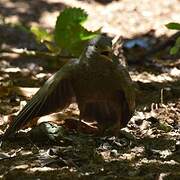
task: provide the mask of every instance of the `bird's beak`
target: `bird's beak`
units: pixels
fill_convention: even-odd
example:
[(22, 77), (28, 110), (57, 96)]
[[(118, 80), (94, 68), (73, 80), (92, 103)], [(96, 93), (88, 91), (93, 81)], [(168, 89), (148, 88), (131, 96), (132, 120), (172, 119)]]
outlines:
[(105, 47), (103, 47), (105, 48), (101, 50), (101, 54), (107, 56), (111, 53), (112, 53), (112, 51), (111, 47), (107, 46)]
[(112, 51), (111, 47), (107, 46), (103, 49), (101, 49), (101, 53), (100, 54), (105, 58), (110, 61), (112, 61)]

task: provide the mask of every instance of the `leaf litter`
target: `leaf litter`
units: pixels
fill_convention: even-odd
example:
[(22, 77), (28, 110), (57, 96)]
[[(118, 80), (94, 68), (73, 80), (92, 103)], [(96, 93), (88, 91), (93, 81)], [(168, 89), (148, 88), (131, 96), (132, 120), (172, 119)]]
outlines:
[[(179, 128), (180, 116), (180, 101), (179, 66), (178, 59), (176, 60), (158, 60), (152, 63), (147, 63), (137, 66), (130, 66), (130, 72), (133, 79), (137, 84), (139, 95), (137, 95), (137, 109), (133, 117), (126, 128), (122, 129), (119, 137), (99, 137), (91, 133), (94, 129), (83, 123), (81, 128), (85, 128), (86, 133), (78, 132), (76, 119), (79, 113), (76, 104), (72, 104), (67, 110), (58, 115), (53, 115), (35, 120), (30, 126), (35, 128), (26, 128), (14, 137), (11, 142), (7, 142), (2, 145), (0, 152), (0, 174), (2, 178), (12, 179), (18, 176), (19, 179), (31, 178), (68, 179), (157, 179), (168, 177), (176, 179), (180, 177), (180, 132)], [(0, 73), (0, 110), (1, 114), (0, 121), (0, 129), (2, 134), (6, 126), (26, 102), (37, 90), (43, 83), (55, 70), (51, 70), (49, 74), (41, 61), (36, 60), (29, 58), (21, 58), (14, 56), (10, 57), (10, 64), (5, 53), (1, 58)], [(142, 16), (153, 17), (157, 15), (157, 20), (160, 21), (161, 16), (158, 12), (161, 2), (157, 1), (154, 15), (145, 5), (145, 11), (140, 9), (144, 7), (132, 2), (126, 2), (114, 1), (107, 6), (107, 21), (112, 22), (111, 12), (119, 13), (117, 8), (118, 2), (121, 8), (129, 3), (128, 10), (131, 15), (135, 13), (137, 18), (142, 20), (142, 26), (151, 27), (145, 19), (144, 22)], [(103, 15), (104, 6), (91, 2), (90, 3), (73, 1), (72, 3), (76, 4), (82, 3), (82, 6), (87, 7), (94, 8), (91, 18), (100, 11), (102, 16), (98, 16), (97, 21), (89, 26), (99, 23)], [(117, 28), (119, 21), (127, 23), (127, 12), (123, 11), (120, 18), (105, 26), (103, 30), (108, 30), (110, 34), (118, 31), (113, 26)], [(130, 25), (121, 26), (122, 35), (129, 31), (129, 38), (136, 31), (145, 31), (140, 25), (136, 30), (134, 23), (130, 21)], [(175, 10), (176, 1), (168, 6), (169, 1), (164, 1), (162, 4), (167, 13), (171, 13), (168, 8)], [(23, 38), (23, 46), (27, 47), (28, 41)], [(22, 72), (22, 59), (23, 65), (28, 64)], [(162, 33), (163, 29), (159, 29), (157, 33)], [(31, 40), (30, 47), (35, 46)], [(155, 21), (149, 21), (150, 25)], [(134, 27), (128, 31), (128, 27)], [(143, 14), (137, 15), (139, 11)], [(70, 119), (66, 123), (66, 119)]]

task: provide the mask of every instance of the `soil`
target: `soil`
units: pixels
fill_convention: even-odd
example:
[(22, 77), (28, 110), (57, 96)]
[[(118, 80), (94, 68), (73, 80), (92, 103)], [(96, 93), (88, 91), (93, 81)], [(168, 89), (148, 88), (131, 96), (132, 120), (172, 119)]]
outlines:
[[(54, 122), (47, 117), (39, 122), (39, 124), (31, 130), (28, 129), (22, 130), (8, 142), (3, 143), (0, 150), (0, 177), (3, 179), (98, 179), (102, 180), (117, 179), (145, 179), (150, 180), (159, 179), (180, 179), (180, 59), (179, 55), (172, 57), (169, 53), (170, 45), (174, 43), (174, 40), (164, 48), (157, 51), (150, 54), (148, 52), (169, 38), (176, 31), (168, 30), (164, 25), (170, 22), (180, 22), (180, 4), (178, 0), (156, 0), (155, 2), (151, 0), (128, 0), (124, 1), (116, 0), (109, 1), (79, 0), (41, 0), (37, 1), (15, 0), (0, 0), (0, 16), (5, 17), (0, 19), (0, 49), (13, 49), (44, 50), (44, 46), (37, 44), (32, 35), (22, 30), (19, 25), (19, 21), (24, 25), (29, 26), (33, 24), (37, 24), (52, 30), (60, 10), (70, 6), (83, 8), (89, 13), (89, 19), (85, 26), (93, 31), (101, 27), (103, 32), (118, 39), (121, 35), (124, 43), (123, 46), (129, 71), (137, 89), (136, 110), (127, 127), (122, 129), (118, 137), (110, 136), (110, 135), (102, 137), (85, 133), (79, 133), (75, 131), (69, 131), (59, 124), (51, 123)], [(21, 56), (14, 53), (0, 52), (0, 134), (3, 134), (7, 125), (30, 98), (37, 90), (58, 68), (57, 64), (46, 58)], [(73, 104), (59, 116), (63, 119), (70, 116), (74, 118), (78, 117), (77, 104)], [(32, 122), (31, 126), (35, 126)]]

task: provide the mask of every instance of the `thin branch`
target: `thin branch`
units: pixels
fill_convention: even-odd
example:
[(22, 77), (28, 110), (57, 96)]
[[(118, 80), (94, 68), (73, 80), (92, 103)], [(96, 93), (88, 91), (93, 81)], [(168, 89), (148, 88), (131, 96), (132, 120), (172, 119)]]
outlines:
[(10, 49), (6, 48), (7, 49), (0, 49), (0, 53), (16, 54), (23, 56), (30, 56), (34, 57), (47, 58), (55, 59), (56, 58), (64, 58), (68, 59), (75, 58), (74, 56), (70, 56), (58, 55), (48, 52), (41, 51), (37, 51), (24, 49), (20, 49), (14, 48)]

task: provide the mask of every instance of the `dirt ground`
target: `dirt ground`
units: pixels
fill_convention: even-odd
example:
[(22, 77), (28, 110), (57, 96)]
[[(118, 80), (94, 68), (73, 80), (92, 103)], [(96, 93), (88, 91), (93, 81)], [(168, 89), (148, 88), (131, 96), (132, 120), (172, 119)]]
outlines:
[[(137, 87), (136, 110), (132, 118), (127, 127), (123, 129), (118, 137), (110, 137), (112, 136), (101, 137), (73, 132), (66, 132), (59, 126), (46, 122), (40, 124), (30, 131), (26, 130), (22, 130), (13, 141), (3, 143), (0, 150), (0, 178), (5, 179), (98, 179), (102, 180), (117, 179), (145, 179), (149, 180), (176, 179), (180, 179), (180, 56), (169, 56), (170, 46), (173, 42), (164, 47), (154, 51), (158, 45), (167, 40), (175, 31), (166, 29), (165, 24), (172, 22), (180, 22), (180, 1), (176, 0), (118, 0), (107, 1), (105, 0), (31, 0), (0, 0), (0, 16), (5, 17), (5, 23), (0, 17), (0, 49), (22, 48), (43, 50), (43, 46), (37, 45), (33, 37), (20, 29), (18, 25), (14, 26), (11, 24), (16, 24), (20, 22), (25, 25), (31, 25), (38, 24), (51, 30), (54, 26), (58, 12), (66, 7), (80, 7), (86, 10), (89, 15), (89, 19), (85, 26), (93, 31), (101, 27), (103, 32), (116, 38), (122, 35), (124, 42), (125, 54), (127, 58), (128, 68), (131, 76)], [(18, 56), (20, 55), (0, 51), (0, 133), (2, 135), (8, 123), (14, 115), (37, 90), (58, 68), (51, 60), (36, 57)], [(79, 113), (75, 103), (62, 113), (77, 117)], [(138, 42), (144, 44), (139, 46)], [(135, 47), (131, 45), (137, 43)]]

